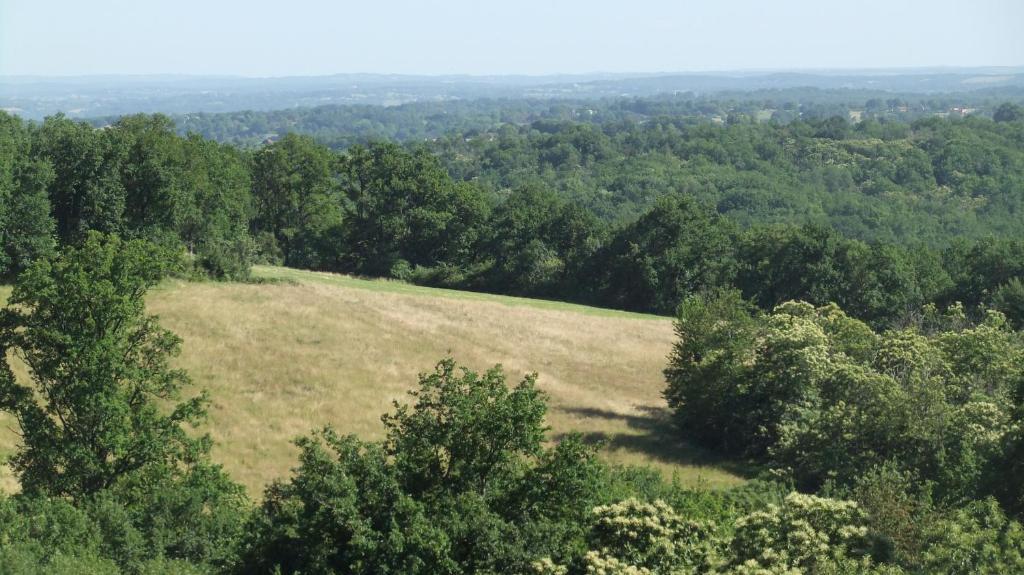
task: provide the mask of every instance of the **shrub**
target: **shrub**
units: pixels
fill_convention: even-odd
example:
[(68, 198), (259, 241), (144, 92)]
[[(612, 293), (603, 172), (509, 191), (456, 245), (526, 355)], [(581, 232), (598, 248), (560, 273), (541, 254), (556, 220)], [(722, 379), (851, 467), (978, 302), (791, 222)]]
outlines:
[(543, 447), (545, 402), (532, 375), (510, 389), (499, 367), (480, 375), (458, 367), (453, 360), (444, 360), (432, 374), (422, 374), (411, 405), (396, 403), (395, 412), (383, 417), (388, 436), (383, 443), (370, 443), (338, 435), (329, 429), (299, 441), (300, 464), (291, 480), (268, 487), (262, 507), (252, 517), (240, 567), (244, 572), (321, 573), (416, 573), (527, 572), (540, 557), (564, 558), (581, 548), (586, 511), (597, 502), (600, 470), (592, 450), (571, 437), (550, 448)]
[(733, 293), (692, 298), (682, 305), (676, 331), (680, 335), (666, 372), (668, 384), (665, 394), (684, 434), (705, 444), (754, 457), (792, 475), (799, 487), (813, 490), (832, 480), (849, 485), (865, 470), (892, 460), (923, 479), (936, 482), (936, 496), (954, 502), (979, 495), (993, 466), (1004, 460), (1003, 448), (1015, 427), (1013, 398), (1024, 379), (1024, 338), (1009, 329), (1001, 313), (991, 312), (977, 325), (946, 320), (938, 331), (925, 334), (913, 327), (876, 334), (861, 322), (850, 318), (835, 306), (818, 307), (796, 302), (781, 304), (771, 314), (759, 315)]

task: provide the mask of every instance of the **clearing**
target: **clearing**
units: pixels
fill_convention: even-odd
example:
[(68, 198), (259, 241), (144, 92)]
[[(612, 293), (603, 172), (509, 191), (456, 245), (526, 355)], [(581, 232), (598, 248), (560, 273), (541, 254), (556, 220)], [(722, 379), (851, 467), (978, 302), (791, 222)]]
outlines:
[[(671, 431), (661, 393), (664, 367), (674, 339), (671, 319), (547, 301), (420, 287), (398, 282), (260, 266), (253, 273), (268, 283), (166, 282), (148, 294), (147, 308), (185, 341), (178, 364), (189, 372), (197, 387), (209, 390), (213, 401), (207, 429), (215, 441), (213, 456), (256, 497), (270, 480), (286, 477), (296, 462), (293, 439), (325, 424), (369, 440), (382, 437), (380, 415), (392, 409), (392, 400), (404, 400), (418, 373), (430, 370), (446, 354), (478, 372), (502, 363), (510, 382), (537, 371), (539, 387), (550, 396), (548, 418), (552, 437), (572, 431), (604, 443), (603, 456), (611, 462), (650, 465), (686, 484), (722, 487), (741, 483), (737, 468), (678, 440)], [(9, 453), (15, 440), (8, 421), (0, 422), (0, 453)], [(17, 486), (7, 467), (0, 470), (0, 484), (9, 491)], [(10, 288), (0, 288), (0, 300), (5, 300)]]

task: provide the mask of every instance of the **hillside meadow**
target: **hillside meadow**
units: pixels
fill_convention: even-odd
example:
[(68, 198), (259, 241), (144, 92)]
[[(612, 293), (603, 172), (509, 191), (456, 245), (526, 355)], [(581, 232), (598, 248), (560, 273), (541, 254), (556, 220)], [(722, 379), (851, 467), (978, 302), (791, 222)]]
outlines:
[[(650, 465), (685, 484), (724, 487), (742, 482), (739, 468), (677, 440), (668, 424), (662, 372), (674, 338), (671, 319), (546, 301), (419, 287), (403, 283), (259, 266), (253, 272), (264, 283), (166, 282), (148, 294), (147, 307), (185, 341), (178, 364), (189, 372), (198, 388), (209, 390), (213, 403), (207, 429), (215, 441), (213, 456), (256, 497), (271, 480), (285, 477), (296, 463), (293, 439), (325, 424), (368, 440), (382, 437), (381, 416), (415, 384), (417, 374), (429, 370), (446, 354), (480, 372), (499, 362), (512, 382), (531, 372), (538, 372), (540, 388), (550, 396), (548, 423), (554, 438), (575, 431), (603, 445), (603, 456), (610, 462)], [(0, 452), (9, 453), (16, 438), (6, 421), (0, 427)], [(9, 491), (18, 488), (6, 467), (2, 470), (2, 486)], [(2, 287), (0, 297), (6, 299), (11, 288)]]

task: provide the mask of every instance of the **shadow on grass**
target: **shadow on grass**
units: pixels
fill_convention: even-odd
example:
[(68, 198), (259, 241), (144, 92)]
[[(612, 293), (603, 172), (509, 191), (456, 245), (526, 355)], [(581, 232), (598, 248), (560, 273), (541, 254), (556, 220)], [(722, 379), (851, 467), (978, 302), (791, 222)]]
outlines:
[[(622, 422), (635, 433), (588, 432), (580, 435), (586, 443), (603, 445), (613, 450), (625, 450), (643, 454), (663, 463), (692, 466), (715, 467), (744, 478), (750, 478), (757, 472), (754, 465), (727, 458), (683, 440), (673, 421), (669, 408), (643, 407), (640, 415), (626, 415), (601, 408), (556, 408), (563, 413), (580, 417)], [(571, 434), (563, 433), (555, 437), (559, 440)]]

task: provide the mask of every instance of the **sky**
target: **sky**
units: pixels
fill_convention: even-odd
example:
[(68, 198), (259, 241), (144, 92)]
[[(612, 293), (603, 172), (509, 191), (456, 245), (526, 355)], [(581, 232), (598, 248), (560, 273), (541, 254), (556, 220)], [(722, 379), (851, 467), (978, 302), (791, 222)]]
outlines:
[(740, 70), (829, 69), (955, 66), (1024, 66), (1024, 0), (699, 0), (633, 0), (613, 2), (604, 0), (152, 0), (0, 0), (0, 75), (180, 74), (261, 76), (295, 76), (361, 72), (415, 74), (470, 74), (643, 73)]

